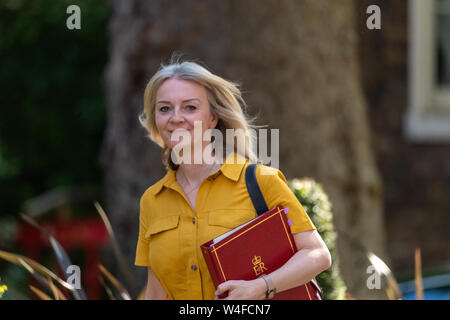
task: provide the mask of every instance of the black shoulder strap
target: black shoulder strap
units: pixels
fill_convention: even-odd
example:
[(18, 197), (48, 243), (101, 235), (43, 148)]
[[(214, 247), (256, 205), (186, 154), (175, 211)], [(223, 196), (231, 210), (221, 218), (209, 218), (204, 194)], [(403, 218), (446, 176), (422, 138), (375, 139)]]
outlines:
[(258, 215), (259, 215), (269, 210), (260, 189), (257, 181), (255, 171), (256, 173), (256, 168), (258, 164), (249, 164), (246, 169), (245, 175), (245, 179), (248, 192)]

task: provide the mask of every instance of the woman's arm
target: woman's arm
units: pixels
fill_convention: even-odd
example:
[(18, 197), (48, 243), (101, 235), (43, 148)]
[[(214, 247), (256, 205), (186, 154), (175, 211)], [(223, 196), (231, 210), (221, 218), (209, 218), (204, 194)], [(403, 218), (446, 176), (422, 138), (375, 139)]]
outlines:
[(148, 267), (148, 279), (145, 297), (146, 300), (167, 300), (167, 294), (154, 274), (151, 270), (151, 267)]
[(319, 234), (316, 230), (297, 233), (293, 235), (298, 251), (281, 267), (270, 274), (277, 292), (281, 292), (306, 283), (322, 272), (331, 267), (331, 256), (328, 249)]
[[(281, 292), (306, 283), (323, 271), (327, 270), (331, 265), (331, 256), (328, 249), (319, 234), (316, 230), (297, 233), (293, 235), (298, 251), (281, 267), (270, 274), (277, 292)], [(242, 281), (230, 280), (219, 285), (216, 291), (217, 296), (229, 290), (228, 299), (261, 299), (265, 297), (265, 293), (267, 289), (265, 282), (262, 278), (249, 281)]]

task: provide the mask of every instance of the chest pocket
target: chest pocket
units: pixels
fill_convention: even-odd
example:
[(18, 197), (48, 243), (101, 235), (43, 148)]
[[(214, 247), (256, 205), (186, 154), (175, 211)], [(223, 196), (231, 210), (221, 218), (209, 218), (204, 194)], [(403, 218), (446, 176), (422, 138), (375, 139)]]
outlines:
[(153, 219), (149, 221), (149, 225), (146, 234), (146, 238), (149, 238), (149, 259), (153, 269), (157, 275), (161, 275), (165, 273), (170, 273), (175, 260), (179, 256), (180, 246), (180, 242), (179, 221), (180, 215), (171, 215), (169, 216), (164, 216)]
[(238, 209), (234, 210), (230, 209), (224, 209), (220, 210), (214, 210), (209, 213), (209, 225), (223, 227), (228, 229), (232, 229), (256, 217), (256, 214), (254, 210), (244, 209)]
[(166, 216), (157, 218), (149, 223), (149, 226), (145, 236), (146, 238), (150, 238), (156, 235), (165, 231), (173, 229), (177, 227), (179, 223), (179, 215), (169, 215), (171, 216)]
[(173, 281), (168, 279), (168, 275), (172, 277), (173, 273), (177, 274), (179, 270), (175, 269), (179, 265), (178, 260), (180, 256), (180, 231), (179, 224), (180, 216), (179, 214), (175, 215), (170, 215), (157, 217), (149, 220), (148, 228), (146, 233), (146, 237), (149, 238), (149, 261), (155, 275), (159, 280), (166, 293), (173, 299), (173, 295), (169, 287), (172, 282)]

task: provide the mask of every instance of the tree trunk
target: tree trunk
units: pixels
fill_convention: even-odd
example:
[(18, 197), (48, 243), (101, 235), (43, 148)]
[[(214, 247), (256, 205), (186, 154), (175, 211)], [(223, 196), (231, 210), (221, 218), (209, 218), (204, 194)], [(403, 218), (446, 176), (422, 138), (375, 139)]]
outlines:
[[(108, 99), (108, 124), (101, 158), (106, 172), (105, 188), (106, 206), (123, 249), (131, 267), (133, 263), (138, 230), (139, 198), (144, 190), (165, 174), (161, 165), (159, 149), (145, 138), (146, 132), (140, 127), (137, 117), (143, 105), (142, 98), (146, 82), (157, 69), (161, 60), (166, 60), (175, 49), (206, 64), (212, 72), (243, 84), (244, 96), (252, 112), (260, 114), (261, 122), (280, 130), (280, 168), (288, 178), (310, 176), (323, 185), (331, 200), (338, 234), (338, 251), (342, 275), (350, 294), (360, 298), (384, 298), (381, 290), (367, 290), (367, 257), (349, 239), (354, 238), (385, 260), (381, 183), (372, 152), (365, 102), (359, 83), (359, 73), (357, 61), (354, 4), (352, 0), (329, 1), (314, 0), (222, 1), (201, 1), (185, 0), (168, 3), (164, 1), (110, 0), (113, 10), (110, 28), (110, 60), (106, 72), (106, 91)], [(143, 288), (145, 276), (141, 273), (136, 276)]]

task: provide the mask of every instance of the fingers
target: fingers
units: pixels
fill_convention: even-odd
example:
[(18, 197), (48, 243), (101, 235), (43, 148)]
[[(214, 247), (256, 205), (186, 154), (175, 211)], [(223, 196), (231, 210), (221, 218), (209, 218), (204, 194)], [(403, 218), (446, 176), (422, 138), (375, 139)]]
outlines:
[[(215, 292), (216, 298), (214, 299), (219, 300), (228, 300), (232, 299), (230, 296), (232, 290), (233, 290), (237, 287), (237, 283), (240, 282), (235, 280), (231, 280), (223, 283), (218, 286)], [(219, 296), (227, 292), (228, 290), (228, 296), (224, 298), (219, 298)]]
[(218, 296), (225, 292), (231, 290), (234, 284), (233, 281), (226, 281), (218, 286), (216, 292), (215, 290), (215, 295)]

